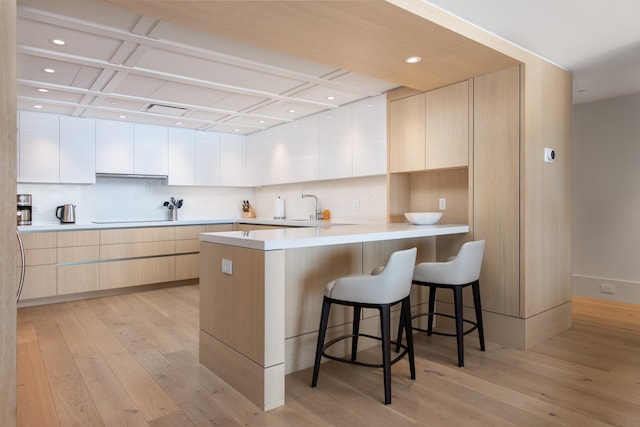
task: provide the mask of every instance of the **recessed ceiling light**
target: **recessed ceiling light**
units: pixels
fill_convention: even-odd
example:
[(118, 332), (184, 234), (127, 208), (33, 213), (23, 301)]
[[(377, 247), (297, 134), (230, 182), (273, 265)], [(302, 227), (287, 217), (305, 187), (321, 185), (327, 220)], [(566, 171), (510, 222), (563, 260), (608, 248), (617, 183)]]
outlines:
[(33, 107), (37, 109), (41, 109), (43, 108), (42, 105), (34, 105)]
[(335, 96), (327, 96), (327, 99), (330, 100), (334, 100), (335, 98)]
[(409, 64), (414, 64), (419, 62), (423, 59), (421, 57), (417, 56), (413, 56), (406, 58), (404, 61)]
[(55, 73), (55, 70), (51, 68), (44, 68), (43, 71), (47, 73)]
[(119, 115), (118, 117), (121, 119), (125, 119), (127, 117), (124, 115)]
[(182, 122), (176, 122), (175, 124), (179, 126), (183, 124)]
[(265, 120), (259, 120), (259, 123), (265, 123)]
[(290, 113), (294, 113), (297, 111), (295, 109), (291, 109), (287, 111)]
[(51, 43), (59, 46), (63, 46), (67, 44), (66, 43), (64, 40), (58, 39), (51, 39), (50, 41)]
[(38, 88), (37, 91), (43, 93), (49, 92), (48, 91), (48, 89), (44, 88)]
[(233, 130), (236, 132), (240, 132), (240, 130), (241, 129), (237, 128)]

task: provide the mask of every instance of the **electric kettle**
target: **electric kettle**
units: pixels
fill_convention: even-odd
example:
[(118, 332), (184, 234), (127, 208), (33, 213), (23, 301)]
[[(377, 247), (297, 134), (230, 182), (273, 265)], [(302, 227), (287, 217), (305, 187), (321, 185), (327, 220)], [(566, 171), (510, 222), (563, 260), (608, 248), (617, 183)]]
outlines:
[(60, 221), (62, 223), (75, 223), (76, 219), (75, 212), (75, 205), (70, 204), (66, 204), (61, 206), (57, 206), (56, 211), (56, 216)]

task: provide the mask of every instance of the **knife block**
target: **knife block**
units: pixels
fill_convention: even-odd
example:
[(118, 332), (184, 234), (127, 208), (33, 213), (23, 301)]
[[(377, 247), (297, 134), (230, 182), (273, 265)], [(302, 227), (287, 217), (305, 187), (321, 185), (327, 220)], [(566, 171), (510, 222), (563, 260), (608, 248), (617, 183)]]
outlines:
[(247, 212), (242, 211), (242, 217), (245, 218), (256, 218), (255, 212), (252, 206), (253, 205), (249, 205), (249, 211)]

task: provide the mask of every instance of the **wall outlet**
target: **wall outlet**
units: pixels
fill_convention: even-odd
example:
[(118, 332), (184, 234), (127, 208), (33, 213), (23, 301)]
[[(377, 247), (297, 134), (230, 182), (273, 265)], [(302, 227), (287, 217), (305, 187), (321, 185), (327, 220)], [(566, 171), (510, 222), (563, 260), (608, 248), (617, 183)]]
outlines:
[(610, 294), (615, 294), (616, 292), (616, 285), (613, 284), (603, 283), (600, 285), (600, 289), (601, 293)]
[(446, 210), (446, 198), (439, 198), (439, 210)]
[(360, 209), (360, 201), (356, 199), (352, 201), (352, 211), (359, 211)]
[(228, 275), (232, 275), (232, 261), (227, 259), (222, 259), (222, 271), (223, 273)]

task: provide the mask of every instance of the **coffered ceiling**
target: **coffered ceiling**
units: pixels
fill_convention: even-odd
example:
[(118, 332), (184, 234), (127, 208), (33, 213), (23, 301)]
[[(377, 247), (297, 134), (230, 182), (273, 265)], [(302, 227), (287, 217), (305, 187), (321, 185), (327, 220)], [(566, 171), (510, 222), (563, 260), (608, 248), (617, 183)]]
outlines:
[[(384, 92), (398, 84), (257, 47), (212, 34), (184, 27), (90, 0), (19, 0), (18, 7), (17, 64), (18, 108), (76, 116), (131, 121), (246, 134)], [(63, 40), (65, 45), (56, 45), (53, 40)]]

